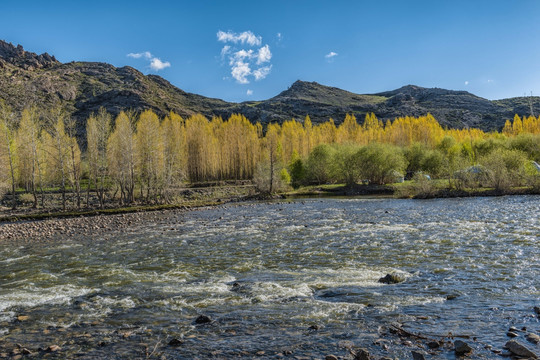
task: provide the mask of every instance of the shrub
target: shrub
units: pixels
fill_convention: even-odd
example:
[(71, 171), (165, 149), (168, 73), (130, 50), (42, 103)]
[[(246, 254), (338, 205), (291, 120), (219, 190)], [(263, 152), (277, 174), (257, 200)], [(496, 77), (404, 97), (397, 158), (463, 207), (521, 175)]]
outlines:
[(360, 149), (357, 154), (357, 162), (359, 163), (360, 173), (363, 179), (367, 180), (373, 184), (384, 184), (396, 181), (395, 180), (395, 172), (402, 173), (406, 166), (406, 161), (400, 149), (392, 145), (375, 143), (372, 143)]
[(497, 149), (481, 159), (481, 164), (484, 165), (489, 172), (489, 185), (499, 191), (503, 192), (514, 186), (521, 186), (525, 178), (525, 164), (527, 160), (526, 154), (518, 150)]

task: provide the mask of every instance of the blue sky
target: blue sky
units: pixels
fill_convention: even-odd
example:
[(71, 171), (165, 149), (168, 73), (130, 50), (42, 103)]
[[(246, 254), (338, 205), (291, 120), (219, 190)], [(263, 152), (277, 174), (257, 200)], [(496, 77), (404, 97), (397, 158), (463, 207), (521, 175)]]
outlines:
[(286, 89), (296, 80), (314, 81), (358, 93), (373, 93), (397, 88), (407, 84), (467, 91), (489, 99), (498, 99), (526, 94), (540, 95), (540, 28), (538, 21), (540, 1), (529, 0), (487, 1), (398, 1), (203, 1), (21, 1), (3, 0), (1, 8), (0, 38), (37, 53), (48, 52), (61, 61), (97, 61), (110, 63), (118, 67), (130, 65), (145, 73), (158, 74), (185, 91), (232, 101), (267, 99)]

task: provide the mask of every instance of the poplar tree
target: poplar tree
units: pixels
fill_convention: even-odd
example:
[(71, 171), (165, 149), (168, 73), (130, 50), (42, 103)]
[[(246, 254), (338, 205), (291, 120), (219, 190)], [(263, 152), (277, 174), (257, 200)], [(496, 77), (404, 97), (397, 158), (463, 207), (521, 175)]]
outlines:
[(98, 198), (100, 208), (104, 208), (106, 189), (107, 189), (108, 163), (107, 153), (108, 145), (108, 141), (111, 131), (111, 116), (102, 106), (97, 113), (90, 116), (87, 121), (86, 131), (87, 137), (87, 157), (89, 169), (89, 183), (87, 189), (87, 207), (89, 203), (91, 184), (93, 184), (95, 192)]
[(135, 178), (135, 148), (134, 133), (132, 125), (133, 114), (129, 113), (121, 112), (117, 117), (115, 121), (115, 128), (108, 140), (107, 155), (111, 178), (115, 181), (120, 191), (120, 204), (131, 204), (134, 200)]
[[(4, 158), (6, 164), (0, 164), (0, 169), (5, 173), (9, 173), (12, 197), (12, 209), (15, 210), (17, 206), (16, 195), (15, 164), (15, 119), (14, 114), (9, 106), (2, 100), (0, 100), (0, 158)], [(5, 171), (5, 167), (9, 167), (9, 170)]]

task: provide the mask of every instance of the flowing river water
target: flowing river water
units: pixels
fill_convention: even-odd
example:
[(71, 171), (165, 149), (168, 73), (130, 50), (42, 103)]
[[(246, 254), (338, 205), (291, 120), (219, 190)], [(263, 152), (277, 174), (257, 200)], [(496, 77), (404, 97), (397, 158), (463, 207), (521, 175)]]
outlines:
[[(540, 199), (537, 195), (511, 197), (425, 200), (369, 199), (313, 199), (232, 205), (189, 212), (166, 212), (156, 221), (138, 223), (126, 230), (29, 244), (0, 243), (0, 353), (8, 354), (17, 343), (35, 353), (52, 358), (114, 359), (153, 358), (181, 359), (186, 358), (323, 358), (330, 353), (343, 358), (360, 346), (379, 357), (410, 359), (412, 350), (432, 351), (434, 358), (455, 359), (453, 349), (446, 345), (437, 350), (429, 350), (422, 339), (400, 337), (390, 331), (395, 326), (428, 338), (451, 341), (450, 333), (467, 341), (474, 349), (474, 358), (489, 359), (498, 357), (488, 348), (501, 349), (508, 339), (506, 332), (510, 326), (539, 333), (540, 321), (532, 309), (540, 304)], [(381, 284), (378, 279), (393, 272), (406, 280), (398, 284)], [(54, 353), (38, 352), (53, 344), (62, 348)], [(197, 316), (207, 315), (212, 322), (197, 325)], [(536, 352), (540, 346), (527, 343), (521, 331), (518, 338)]]

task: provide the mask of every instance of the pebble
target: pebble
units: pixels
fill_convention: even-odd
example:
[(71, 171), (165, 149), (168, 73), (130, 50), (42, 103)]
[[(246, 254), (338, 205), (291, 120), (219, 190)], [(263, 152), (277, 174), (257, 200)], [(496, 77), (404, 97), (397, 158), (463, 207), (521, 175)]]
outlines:
[(505, 334), (509, 337), (514, 338), (519, 336), (516, 332), (510, 331)]

